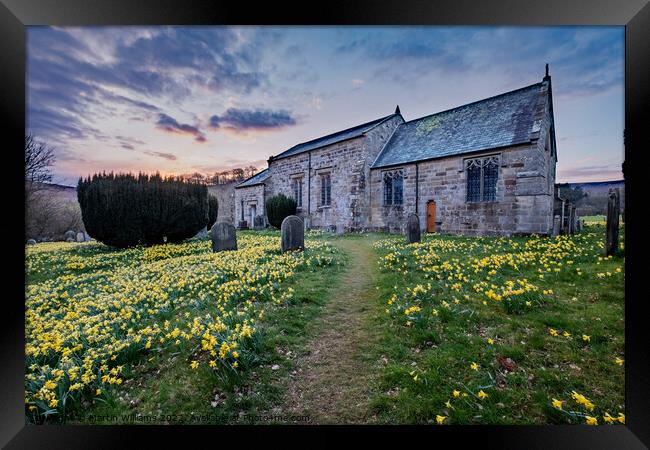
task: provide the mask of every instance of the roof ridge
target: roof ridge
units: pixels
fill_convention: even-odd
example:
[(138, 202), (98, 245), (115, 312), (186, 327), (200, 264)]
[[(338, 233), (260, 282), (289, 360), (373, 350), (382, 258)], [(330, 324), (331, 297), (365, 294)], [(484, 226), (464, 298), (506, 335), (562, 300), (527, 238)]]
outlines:
[(267, 167), (259, 172), (239, 182), (235, 187), (237, 187), (260, 175), (269, 170), (269, 168)]
[(350, 127), (325, 135), (306, 141), (298, 143), (286, 150), (277, 155), (276, 155), (271, 158), (275, 159), (297, 147), (336, 136), (336, 135), (351, 131), (358, 128), (362, 128), (371, 124), (373, 124), (373, 128), (386, 120), (391, 117), (395, 115), (393, 112), (392, 114), (372, 120), (366, 122), (355, 126)]
[(537, 86), (542, 85), (546, 81), (542, 81), (510, 91), (509, 91), (489, 97), (461, 105), (441, 111), (414, 119), (404, 122), (406, 124), (434, 116), (445, 113), (472, 105), (473, 105), (500, 97), (511, 94)]

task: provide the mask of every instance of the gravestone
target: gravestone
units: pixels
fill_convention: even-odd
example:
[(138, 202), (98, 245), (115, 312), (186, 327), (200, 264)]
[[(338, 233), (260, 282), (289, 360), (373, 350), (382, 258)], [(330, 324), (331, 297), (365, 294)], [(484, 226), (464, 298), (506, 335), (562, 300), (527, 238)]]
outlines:
[(70, 237), (66, 239), (66, 242), (76, 242), (75, 238)]
[(293, 250), (304, 250), (304, 225), (302, 221), (298, 216), (290, 215), (283, 220), (281, 224), (281, 251), (285, 252)]
[(64, 240), (68, 242), (72, 242), (68, 240), (71, 239), (74, 241), (76, 240), (76, 234), (73, 230), (69, 230), (65, 232), (64, 236)]
[(76, 241), (80, 243), (84, 242), (85, 240), (85, 238), (84, 233), (80, 232), (76, 234)]
[(265, 228), (265, 221), (264, 216), (260, 215), (256, 215), (254, 219), (253, 229), (256, 230), (261, 230)]
[(555, 215), (554, 217), (552, 235), (554, 237), (558, 236), (560, 234), (561, 226), (561, 216), (559, 215)]
[(27, 239), (27, 245), (35, 245), (36, 243), (37, 242), (33, 239), (29, 239), (28, 241)]
[(576, 232), (579, 233), (581, 232), (582, 228), (582, 223), (581, 219), (577, 218), (576, 219)]
[(573, 205), (571, 207), (571, 211), (570, 215), (571, 219), (571, 226), (570, 224), (571, 230), (571, 234), (575, 234), (576, 233), (577, 219), (576, 211), (576, 207), (577, 206)]
[(418, 214), (413, 213), (408, 216), (406, 227), (406, 235), (408, 244), (413, 243), (420, 242), (421, 240), (420, 220)]
[(619, 226), (620, 198), (619, 189), (616, 188), (609, 191), (608, 203), (606, 221), (606, 240), (605, 251), (607, 256), (612, 255), (618, 250)]
[(213, 252), (227, 251), (232, 250), (237, 250), (237, 243), (235, 227), (228, 223), (224, 222), (220, 222), (214, 224), (210, 231), (212, 242), (212, 248)]

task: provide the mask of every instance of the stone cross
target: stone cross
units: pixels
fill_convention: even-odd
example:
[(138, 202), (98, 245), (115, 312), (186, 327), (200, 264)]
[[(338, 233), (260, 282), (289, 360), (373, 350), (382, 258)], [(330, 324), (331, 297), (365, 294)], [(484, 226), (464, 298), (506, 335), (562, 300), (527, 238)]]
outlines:
[(413, 213), (408, 216), (406, 227), (406, 235), (408, 244), (413, 243), (420, 242), (421, 240), (420, 220), (418, 214)]
[(235, 229), (233, 225), (225, 222), (220, 222), (213, 225), (210, 232), (212, 240), (212, 248), (213, 252), (217, 252), (231, 250), (237, 250), (237, 241)]
[(606, 221), (606, 240), (605, 251), (607, 256), (612, 255), (618, 250), (619, 226), (620, 200), (619, 188), (610, 189), (609, 194)]
[(291, 250), (304, 250), (304, 228), (303, 221), (298, 216), (290, 215), (283, 220), (281, 224), (281, 249), (283, 253)]

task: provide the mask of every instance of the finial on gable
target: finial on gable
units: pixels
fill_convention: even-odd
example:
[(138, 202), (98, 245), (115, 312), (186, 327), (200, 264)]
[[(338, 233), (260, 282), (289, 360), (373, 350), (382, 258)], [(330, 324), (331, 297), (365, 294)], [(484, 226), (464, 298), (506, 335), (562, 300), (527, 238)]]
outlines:
[(549, 65), (547, 62), (545, 65), (545, 75), (543, 79), (544, 81), (549, 80), (550, 80), (549, 69)]
[(399, 105), (397, 105), (395, 111), (394, 115), (395, 114), (401, 114), (400, 110)]

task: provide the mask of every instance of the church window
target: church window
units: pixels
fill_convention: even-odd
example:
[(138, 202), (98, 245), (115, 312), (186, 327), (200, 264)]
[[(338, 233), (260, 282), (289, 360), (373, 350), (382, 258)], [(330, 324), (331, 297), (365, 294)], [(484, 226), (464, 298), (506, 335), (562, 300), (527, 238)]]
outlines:
[(403, 170), (399, 170), (383, 172), (384, 200), (384, 205), (403, 205)]
[(467, 177), (466, 198), (466, 202), (492, 202), (496, 201), (496, 192), (498, 176), (498, 167), (499, 165), (498, 156), (489, 156), (489, 157), (466, 160), (466, 173)]
[(321, 206), (331, 206), (331, 177), (329, 173), (321, 174)]
[(296, 202), (298, 208), (302, 207), (302, 196), (303, 198), (302, 191), (302, 177), (297, 177), (292, 179), (291, 184), (292, 182), (292, 188), (293, 196)]

